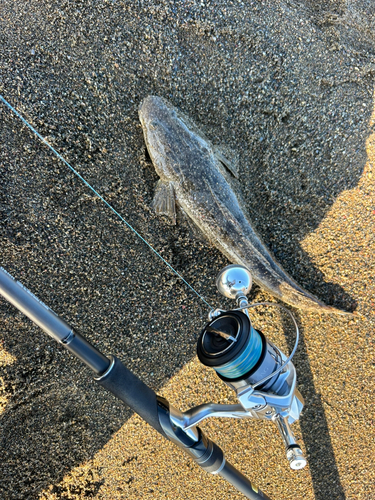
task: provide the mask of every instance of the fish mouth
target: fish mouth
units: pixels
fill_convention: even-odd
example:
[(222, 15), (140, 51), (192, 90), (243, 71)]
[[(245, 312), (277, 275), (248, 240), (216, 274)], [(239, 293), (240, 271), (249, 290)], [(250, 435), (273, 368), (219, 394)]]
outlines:
[(170, 110), (166, 103), (164, 99), (158, 96), (150, 95), (145, 98), (140, 104), (138, 110), (139, 116), (142, 124), (146, 124), (150, 122), (153, 118), (158, 117), (163, 118), (162, 114), (163, 115), (167, 113), (169, 114)]

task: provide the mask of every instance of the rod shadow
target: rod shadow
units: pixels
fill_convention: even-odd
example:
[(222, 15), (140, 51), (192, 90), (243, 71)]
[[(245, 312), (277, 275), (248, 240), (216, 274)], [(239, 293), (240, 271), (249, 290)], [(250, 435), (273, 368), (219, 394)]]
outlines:
[[(336, 500), (345, 500), (346, 496), (341, 481), (331, 440), (330, 433), (321, 396), (316, 390), (307, 350), (303, 328), (300, 325), (300, 315), (294, 310), (293, 312), (299, 325), (300, 337), (298, 348), (293, 360), (297, 370), (298, 376), (297, 385), (304, 388), (301, 391), (305, 401), (305, 406), (301, 417), (299, 421), (304, 444), (308, 455), (308, 462), (310, 471), (316, 500), (326, 500), (327, 494)], [(293, 349), (295, 341), (294, 335), (286, 334), (286, 341), (288, 346), (289, 352)], [(290, 321), (285, 320), (285, 332), (290, 331)]]

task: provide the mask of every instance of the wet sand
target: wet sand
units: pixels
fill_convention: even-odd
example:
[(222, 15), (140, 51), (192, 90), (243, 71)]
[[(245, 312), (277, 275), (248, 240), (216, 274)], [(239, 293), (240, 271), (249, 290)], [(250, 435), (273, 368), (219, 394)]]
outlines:
[[(227, 458), (273, 498), (375, 500), (374, 408), (375, 246), (375, 122), (374, 99), (375, 61), (375, 11), (372, 1), (326, 2), (169, 2), (64, 1), (51, 3), (2, 1), (0, 11), (0, 93), (133, 225), (214, 307), (230, 306), (214, 289), (215, 276), (228, 262), (217, 250), (195, 236), (181, 217), (175, 227), (154, 215), (151, 206), (157, 177), (146, 153), (137, 111), (141, 99), (150, 94), (162, 95), (194, 119), (215, 144), (222, 144), (238, 158), (241, 188), (252, 222), (281, 264), (301, 285), (328, 304), (359, 313), (351, 320), (296, 311), (303, 337), (295, 358), (299, 388), (305, 399), (304, 415), (294, 427), (310, 465), (301, 472), (290, 471), (277, 429), (265, 422), (212, 420), (201, 426), (225, 451)], [(194, 353), (197, 336), (206, 321), (207, 307), (154, 256), (72, 173), (1, 104), (0, 108), (1, 264), (102, 351), (115, 354), (144, 381), (183, 410), (206, 401), (233, 402), (233, 395), (209, 370), (199, 365)], [(0, 300), (0, 499), (159, 499), (244, 498), (220, 479), (207, 475), (94, 382), (88, 370), (5, 301)], [(280, 315), (259, 310), (252, 321), (285, 351), (293, 347), (293, 332)], [(250, 300), (273, 300), (264, 291), (254, 286)]]

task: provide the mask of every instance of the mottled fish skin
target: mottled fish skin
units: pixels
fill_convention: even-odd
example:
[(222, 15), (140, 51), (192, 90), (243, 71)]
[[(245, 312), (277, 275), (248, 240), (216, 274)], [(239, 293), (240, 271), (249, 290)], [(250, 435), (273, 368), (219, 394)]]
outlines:
[[(140, 104), (139, 113), (147, 148), (156, 171), (160, 178), (159, 185), (164, 189), (159, 190), (159, 198), (166, 193), (174, 194), (176, 202), (210, 242), (220, 250), (231, 262), (241, 264), (249, 269), (255, 282), (279, 299), (297, 308), (313, 311), (341, 314), (350, 314), (327, 305), (298, 285), (276, 261), (252, 227), (230, 182), (229, 176), (215, 155), (213, 145), (199, 130), (197, 126), (164, 99), (156, 96), (149, 96)], [(166, 211), (159, 206), (159, 212), (168, 213), (175, 221), (175, 213), (170, 200), (161, 205), (170, 208)]]

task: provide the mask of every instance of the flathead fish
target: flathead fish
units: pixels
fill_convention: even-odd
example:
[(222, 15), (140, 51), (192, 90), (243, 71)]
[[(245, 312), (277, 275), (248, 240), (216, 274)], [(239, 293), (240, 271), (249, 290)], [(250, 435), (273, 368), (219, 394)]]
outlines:
[(157, 213), (167, 215), (176, 223), (176, 203), (206, 238), (224, 254), (231, 262), (243, 265), (249, 269), (255, 282), (277, 298), (297, 308), (322, 312), (342, 314), (350, 314), (327, 305), (297, 284), (277, 262), (254, 229), (251, 224), (239, 196), (236, 195), (231, 178), (236, 172), (224, 156), (217, 150), (192, 121), (164, 99), (156, 96), (147, 96), (140, 105), (139, 115), (147, 148), (156, 171), (160, 178), (157, 185), (153, 204)]

